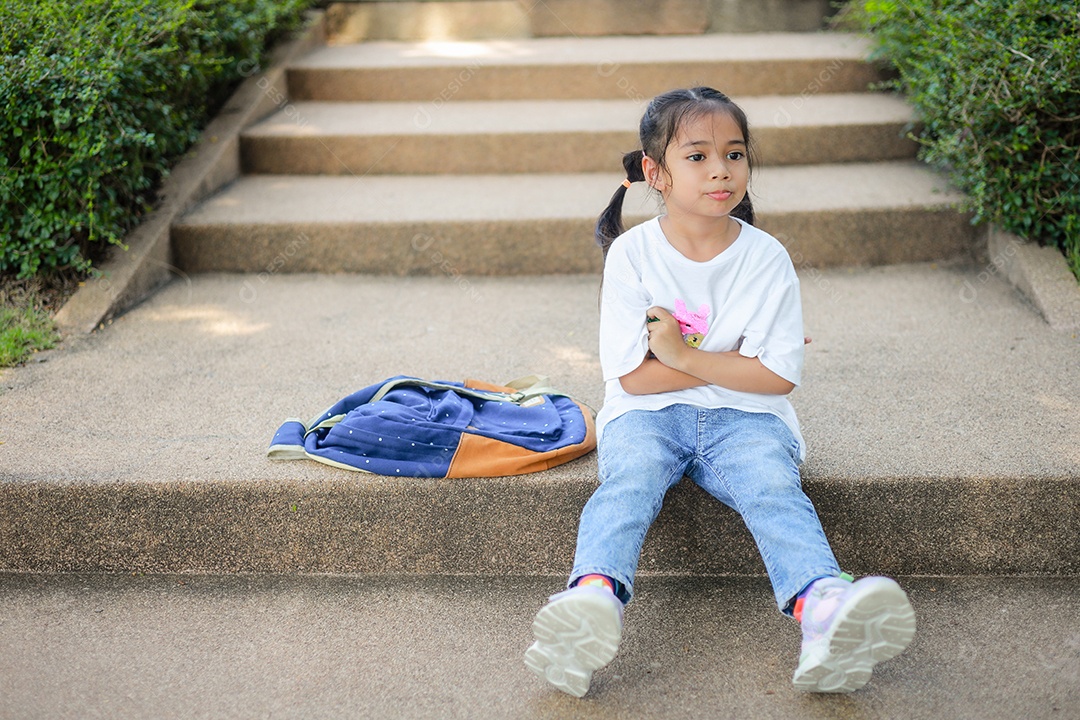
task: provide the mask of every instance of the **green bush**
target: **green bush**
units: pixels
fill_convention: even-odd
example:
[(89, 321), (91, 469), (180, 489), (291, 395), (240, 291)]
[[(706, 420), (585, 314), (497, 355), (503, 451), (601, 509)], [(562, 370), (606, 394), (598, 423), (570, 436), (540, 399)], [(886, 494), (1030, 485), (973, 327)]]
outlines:
[(1080, 8), (1074, 0), (871, 0), (855, 4), (852, 15), (878, 42), (876, 54), (896, 67), (899, 76), (893, 85), (909, 98), (924, 121), (921, 156), (928, 162), (949, 171), (957, 186), (970, 196), (976, 221), (991, 222), (1016, 234), (1061, 249), (1080, 278)]
[(121, 244), (124, 235), (150, 207), (155, 191), (170, 167), (197, 139), (199, 132), (239, 79), (238, 64), (260, 62), (265, 47), (275, 38), (297, 26), (310, 0), (77, 0), (48, 4), (35, 0), (0, 0), (0, 274), (28, 277), (64, 270), (87, 271), (92, 257), (109, 244)]

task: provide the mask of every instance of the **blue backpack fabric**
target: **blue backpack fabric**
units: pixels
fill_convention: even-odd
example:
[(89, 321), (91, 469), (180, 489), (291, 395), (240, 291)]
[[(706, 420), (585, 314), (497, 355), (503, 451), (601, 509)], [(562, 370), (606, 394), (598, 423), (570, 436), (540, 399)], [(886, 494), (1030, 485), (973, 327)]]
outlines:
[(288, 419), (274, 435), (267, 457), (280, 460), (309, 459), (342, 468), (390, 476), (427, 477), (489, 477), (522, 474), (547, 469), (587, 454), (597, 446), (593, 413), (588, 407), (548, 387), (545, 380), (534, 375), (502, 386), (471, 380), (465, 382), (429, 381), (407, 376), (396, 376), (347, 396), (306, 424), (297, 419)]

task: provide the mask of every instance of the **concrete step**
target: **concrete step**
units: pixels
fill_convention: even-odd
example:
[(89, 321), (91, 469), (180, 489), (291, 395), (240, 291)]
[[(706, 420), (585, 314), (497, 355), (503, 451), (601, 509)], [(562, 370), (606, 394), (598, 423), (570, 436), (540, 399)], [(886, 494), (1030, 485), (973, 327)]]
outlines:
[(651, 579), (641, 582), (637, 598), (627, 607), (624, 637), (614, 662), (595, 674), (590, 692), (583, 700), (560, 693), (530, 673), (522, 662), (534, 614), (563, 578), (421, 578), (0, 575), (0, 695), (5, 717), (62, 720), (109, 716), (133, 719), (292, 717), (410, 719), (506, 719), (633, 717), (644, 720), (720, 717), (786, 720), (798, 717), (862, 717), (889, 720), (1002, 719), (1055, 720), (1074, 716), (1080, 701), (1080, 637), (1075, 616), (1076, 578), (899, 578), (917, 613), (918, 633), (904, 654), (878, 666), (868, 686), (852, 695), (806, 695), (789, 683), (799, 655), (799, 628), (776, 611), (765, 579)]
[[(471, 275), (599, 272), (600, 256), (593, 246), (593, 225), (622, 177), (610, 174), (542, 175), (378, 176), (375, 168), (355, 168), (353, 176), (245, 176), (180, 219), (171, 230), (176, 265), (187, 272), (358, 272), (400, 275), (453, 273)], [(954, 210), (961, 199), (938, 175), (913, 162), (767, 167), (756, 173), (751, 186), (760, 226), (785, 241), (797, 263), (805, 266), (870, 265), (955, 258), (969, 253), (976, 235), (965, 214)], [(660, 205), (641, 183), (630, 190), (625, 208), (626, 226), (657, 214)]]
[(289, 97), (295, 101), (385, 101), (416, 102), (429, 116), (452, 100), (599, 99), (645, 100), (672, 88), (707, 84), (735, 97), (862, 92), (881, 77), (879, 70), (865, 60), (871, 46), (865, 37), (838, 33), (758, 33), (754, 34), (643, 37), (551, 38), (465, 42), (401, 42), (379, 41), (320, 48), (290, 66), (288, 73)]
[[(374, 168), (381, 174), (588, 173), (618, 170), (622, 153), (638, 145), (637, 128), (643, 108), (633, 100), (547, 100), (539, 101), (451, 101), (433, 112), (415, 103), (349, 103), (297, 102), (246, 130), (240, 140), (244, 173), (350, 175), (354, 168)], [(907, 136), (915, 121), (913, 110), (901, 99), (892, 95), (862, 93), (801, 96), (752, 96), (739, 102), (748, 116), (762, 165), (812, 164), (914, 159), (918, 145)]]
[[(286, 275), (269, 270), (260, 274), (183, 276), (107, 328), (0, 377), (0, 569), (27, 572), (131, 572), (563, 575), (571, 560), (579, 511), (597, 483), (595, 453), (547, 472), (517, 477), (451, 480), (391, 478), (355, 473), (310, 462), (273, 462), (264, 456), (273, 433), (287, 417), (311, 417), (353, 391), (400, 373), (433, 379), (480, 378), (500, 382), (537, 372), (596, 409), (603, 403), (597, 351), (597, 277), (560, 276), (518, 278)], [(1051, 330), (1008, 284), (979, 267), (918, 265), (865, 270), (800, 270), (809, 345), (803, 386), (792, 396), (809, 447), (803, 478), (842, 565), (856, 574), (1080, 574), (1080, 427), (1069, 399), (1080, 393), (1080, 347), (1071, 336)], [(740, 519), (692, 485), (680, 484), (672, 493), (646, 544), (641, 566), (644, 575), (757, 575), (764, 567)]]
[(547, 0), (543, 2), (520, 2), (516, 0), (468, 0), (409, 2), (390, 0), (375, 2), (366, 1), (329, 3), (326, 10), (329, 41), (334, 44), (353, 43), (375, 40), (453, 40), (500, 39), (542, 36), (568, 36), (690, 34), (708, 32), (812, 31), (822, 28), (825, 18), (833, 9), (827, 0), (636, 0), (632, 4), (616, 0)]

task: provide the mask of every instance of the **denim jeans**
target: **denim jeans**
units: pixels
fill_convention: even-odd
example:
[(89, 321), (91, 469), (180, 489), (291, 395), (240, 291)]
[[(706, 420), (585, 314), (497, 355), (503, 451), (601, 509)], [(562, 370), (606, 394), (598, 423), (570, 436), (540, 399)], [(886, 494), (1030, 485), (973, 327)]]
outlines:
[(659, 513), (666, 492), (685, 476), (740, 514), (754, 538), (769, 575), (779, 609), (789, 615), (795, 596), (813, 580), (841, 573), (812, 504), (801, 488), (796, 440), (781, 418), (768, 413), (752, 413), (728, 408), (703, 409), (687, 405), (674, 405), (655, 411), (633, 410), (609, 422), (604, 430), (599, 449), (600, 485), (582, 510), (570, 586), (581, 576), (593, 573), (606, 575), (621, 583), (620, 598), (625, 604), (632, 598), (634, 578), (645, 534)]

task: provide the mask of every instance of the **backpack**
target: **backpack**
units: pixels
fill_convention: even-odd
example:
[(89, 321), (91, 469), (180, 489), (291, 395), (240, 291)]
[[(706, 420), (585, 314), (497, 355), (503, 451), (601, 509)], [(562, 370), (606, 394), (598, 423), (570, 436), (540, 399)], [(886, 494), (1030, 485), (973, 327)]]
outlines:
[(531, 376), (500, 386), (474, 380), (463, 382), (429, 381), (407, 376), (396, 376), (347, 396), (306, 424), (297, 419), (286, 420), (274, 435), (267, 457), (278, 460), (310, 459), (340, 468), (391, 476), (451, 478), (508, 476), (545, 470), (589, 453), (596, 447), (595, 421), (591, 409), (548, 386), (545, 378)]

